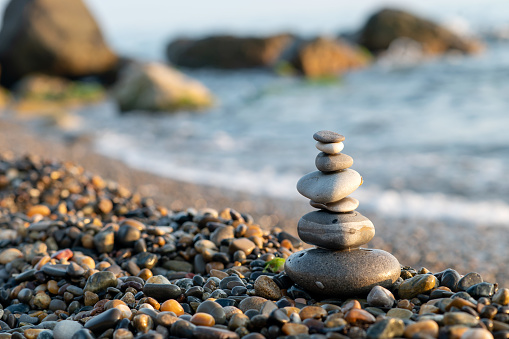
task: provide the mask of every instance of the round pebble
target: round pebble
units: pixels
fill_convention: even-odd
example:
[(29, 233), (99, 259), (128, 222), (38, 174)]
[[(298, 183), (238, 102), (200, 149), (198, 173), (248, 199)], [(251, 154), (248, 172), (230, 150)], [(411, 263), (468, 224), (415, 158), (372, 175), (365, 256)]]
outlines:
[(285, 270), (292, 280), (307, 290), (318, 295), (339, 297), (351, 295), (367, 295), (372, 288), (377, 285), (390, 289), (400, 276), (400, 266), (398, 261), (387, 252), (379, 250), (357, 249), (349, 251), (338, 251), (332, 252), (324, 249), (316, 248), (302, 251), (291, 255), (286, 261)]
[(370, 220), (358, 212), (342, 213), (333, 213), (325, 211), (314, 211), (303, 216), (298, 223), (298, 233), (300, 238), (307, 243), (333, 250), (341, 250), (359, 247), (371, 241), (375, 234), (375, 230), (374, 226)]
[(359, 173), (351, 169), (346, 169), (341, 171), (326, 173), (319, 171), (312, 172), (302, 177), (297, 184), (297, 189), (300, 194), (318, 203), (330, 203), (338, 201), (344, 198), (356, 190), (362, 183), (362, 179)]
[(326, 130), (322, 130), (315, 133), (314, 132), (313, 138), (317, 141), (324, 143), (336, 143), (341, 142), (345, 140), (344, 136), (338, 133), (331, 131)]
[(315, 146), (319, 150), (327, 154), (336, 154), (340, 153), (343, 149), (345, 145), (341, 142), (335, 143), (327, 143), (317, 142)]
[(315, 160), (315, 165), (318, 170), (324, 172), (333, 172), (350, 168), (353, 164), (353, 158), (348, 155), (342, 153), (334, 154), (328, 154), (321, 151), (317, 156)]

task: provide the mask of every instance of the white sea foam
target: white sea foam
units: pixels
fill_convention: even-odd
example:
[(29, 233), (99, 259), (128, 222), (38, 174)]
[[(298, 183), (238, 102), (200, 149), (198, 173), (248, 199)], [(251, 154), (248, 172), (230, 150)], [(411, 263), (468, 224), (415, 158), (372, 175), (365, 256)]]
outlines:
[[(303, 198), (296, 192), (295, 185), (300, 176), (288, 174), (283, 176), (272, 170), (267, 169), (255, 172), (249, 170), (216, 172), (202, 169), (199, 163), (192, 167), (180, 167), (171, 159), (171, 155), (164, 157), (156, 156), (145, 151), (139, 152), (133, 149), (133, 141), (112, 134), (102, 137), (97, 145), (97, 150), (104, 155), (112, 157), (125, 162), (128, 166), (162, 176), (182, 181), (238, 190), (270, 197), (297, 200)], [(419, 193), (406, 190), (400, 191), (389, 189), (382, 189), (374, 185), (364, 184), (352, 195), (361, 201), (360, 210), (394, 218), (404, 218), (434, 221), (446, 221), (463, 222), (467, 225), (495, 225), (509, 227), (509, 204), (501, 200), (476, 200), (437, 192), (431, 193)]]

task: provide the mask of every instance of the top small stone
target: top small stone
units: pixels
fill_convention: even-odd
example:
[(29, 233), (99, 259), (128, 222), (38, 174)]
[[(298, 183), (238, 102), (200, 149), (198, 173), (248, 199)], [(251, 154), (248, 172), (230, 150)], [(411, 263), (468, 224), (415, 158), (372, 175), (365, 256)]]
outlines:
[(334, 132), (330, 131), (323, 130), (316, 132), (313, 136), (313, 138), (317, 141), (324, 143), (337, 143), (341, 142), (345, 140), (344, 136)]

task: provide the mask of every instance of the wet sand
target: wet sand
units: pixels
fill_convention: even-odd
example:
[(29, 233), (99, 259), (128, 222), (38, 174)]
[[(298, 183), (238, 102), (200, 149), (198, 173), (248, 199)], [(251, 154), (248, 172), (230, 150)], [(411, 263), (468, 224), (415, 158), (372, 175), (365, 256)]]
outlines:
[[(304, 200), (290, 201), (259, 196), (238, 191), (177, 181), (127, 167), (122, 162), (101, 156), (93, 152), (90, 139), (84, 138), (72, 138), (60, 141), (50, 140), (47, 136), (39, 135), (31, 129), (17, 122), (3, 120), (0, 113), (0, 152), (10, 152), (17, 156), (30, 154), (59, 161), (71, 161), (84, 167), (86, 171), (117, 182), (129, 189), (151, 197), (159, 204), (177, 210), (208, 207), (220, 210), (227, 207), (231, 207), (243, 213), (251, 214), (262, 227), (267, 228), (278, 226), (295, 235), (298, 218), (313, 209)], [(506, 260), (509, 256), (509, 233), (506, 228), (482, 226), (482, 221), (468, 224), (438, 221), (434, 222), (410, 219), (393, 219), (365, 213), (374, 223), (377, 234), (369, 245), (374, 248), (380, 248), (391, 252), (397, 257), (402, 265), (408, 265), (417, 268), (423, 266), (435, 273), (451, 266), (463, 275), (471, 271), (479, 272), (486, 281), (497, 282), (503, 286), (508, 286), (509, 278), (509, 264)], [(363, 212), (361, 200), (359, 211)]]

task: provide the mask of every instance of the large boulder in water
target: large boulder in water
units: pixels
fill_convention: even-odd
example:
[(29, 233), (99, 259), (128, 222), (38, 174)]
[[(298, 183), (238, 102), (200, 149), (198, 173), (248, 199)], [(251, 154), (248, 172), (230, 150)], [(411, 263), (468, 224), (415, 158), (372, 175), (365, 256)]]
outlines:
[(291, 62), (296, 69), (308, 77), (321, 77), (335, 75), (353, 69), (360, 68), (368, 64), (370, 60), (369, 55), (357, 47), (351, 45), (343, 41), (321, 37), (302, 43), (297, 49), (296, 53)]
[(448, 51), (459, 51), (463, 53), (471, 53), (479, 51), (482, 47), (481, 43), (475, 40), (462, 37), (439, 25), (431, 21), (419, 17), (405, 11), (393, 9), (383, 9), (370, 17), (361, 31), (360, 36), (359, 43), (374, 52), (380, 52), (388, 49), (392, 42), (400, 38), (408, 38), (419, 42), (423, 47), (424, 53), (432, 55), (444, 53)]
[(180, 66), (196, 68), (205, 67), (228, 69), (263, 67), (268, 67), (272, 66), (276, 63), (283, 52), (291, 43), (294, 39), (289, 35), (277, 35), (263, 38), (251, 37), (213, 36), (198, 40), (179, 39), (170, 43), (167, 48), (167, 56), (170, 62)]
[(0, 32), (0, 62), (3, 67), (0, 83), (9, 87), (25, 75), (36, 72), (67, 77), (79, 77), (104, 74), (114, 70), (117, 63), (117, 57), (106, 44), (97, 23), (81, 0), (11, 0), (5, 9), (2, 28)]
[(122, 111), (142, 110), (145, 111), (173, 111), (183, 109), (200, 109), (210, 106), (213, 102), (212, 96), (206, 87), (199, 82), (189, 78), (176, 70), (169, 67), (163, 64), (153, 62), (144, 64), (137, 63), (133, 63), (124, 70), (112, 91), (112, 96), (117, 102)]

